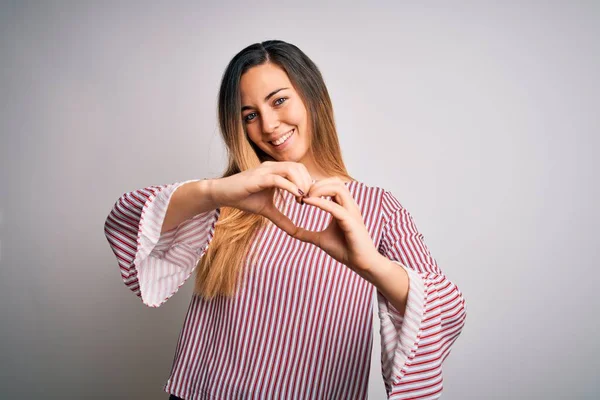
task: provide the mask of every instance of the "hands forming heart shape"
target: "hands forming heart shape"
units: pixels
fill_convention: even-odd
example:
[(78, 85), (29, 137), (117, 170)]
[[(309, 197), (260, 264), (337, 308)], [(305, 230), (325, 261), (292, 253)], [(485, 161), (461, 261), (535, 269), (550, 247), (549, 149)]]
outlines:
[[(369, 271), (370, 266), (374, 264), (381, 255), (376, 249), (365, 225), (360, 209), (343, 181), (336, 176), (318, 181), (314, 181), (308, 193), (302, 198), (302, 202), (319, 208), (331, 214), (333, 218), (325, 230), (321, 231), (311, 231), (298, 227), (274, 206), (264, 210), (261, 214), (268, 218), (281, 229), (291, 236), (302, 241), (314, 244), (322, 249), (332, 257), (356, 272), (360, 275)], [(330, 196), (331, 200), (320, 198)]]

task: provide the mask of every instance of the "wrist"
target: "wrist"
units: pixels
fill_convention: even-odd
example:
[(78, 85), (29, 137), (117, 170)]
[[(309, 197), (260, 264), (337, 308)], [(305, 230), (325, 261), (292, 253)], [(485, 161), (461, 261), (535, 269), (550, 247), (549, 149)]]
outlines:
[(378, 252), (376, 252), (368, 259), (366, 267), (360, 269), (361, 273), (360, 274), (364, 279), (377, 286), (386, 279), (389, 273), (391, 266), (392, 261)]
[(218, 191), (217, 187), (219, 179), (204, 179), (198, 182), (198, 186), (199, 198), (204, 198), (208, 199), (212, 209), (220, 208), (222, 206), (221, 201), (218, 197)]

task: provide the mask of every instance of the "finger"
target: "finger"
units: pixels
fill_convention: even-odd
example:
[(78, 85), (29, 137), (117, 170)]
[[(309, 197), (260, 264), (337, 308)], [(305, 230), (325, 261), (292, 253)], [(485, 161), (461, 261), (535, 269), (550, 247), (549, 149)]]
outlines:
[(324, 233), (320, 232), (307, 230), (299, 227), (296, 227), (294, 232), (289, 234), (296, 239), (305, 242), (310, 243), (318, 247), (322, 247), (320, 242)]
[(271, 174), (263, 176), (265, 187), (278, 188), (287, 191), (296, 197), (300, 197), (298, 190), (298, 186), (293, 182), (280, 175), (276, 174)]
[(266, 208), (262, 214), (264, 216), (273, 222), (277, 226), (291, 236), (295, 237), (299, 228), (286, 216), (277, 209), (274, 205), (271, 205)]
[(335, 202), (317, 197), (308, 197), (304, 198), (304, 202), (308, 204), (313, 205), (320, 208), (329, 213), (336, 219), (341, 221), (345, 221), (349, 216), (349, 211), (340, 205), (335, 203)]
[(330, 185), (333, 183), (338, 183), (338, 182), (343, 185), (343, 183), (339, 178), (335, 177), (329, 177), (331, 178), (327, 178), (319, 180), (314, 180), (310, 190), (308, 194), (312, 195), (317, 188)]
[(358, 206), (344, 183), (338, 178), (328, 178), (327, 180), (319, 181), (312, 186), (308, 198), (315, 197), (319, 198), (322, 196), (330, 196), (332, 200), (347, 210), (353, 213), (360, 213)]
[(301, 163), (297, 162), (289, 161), (284, 161), (279, 163), (283, 169), (284, 167), (286, 172), (287, 171), (294, 176), (294, 181), (297, 185), (302, 191), (302, 196), (306, 195), (310, 189), (312, 183), (312, 179), (305, 165)]
[(303, 176), (303, 171), (298, 167), (298, 163), (292, 162), (274, 162), (268, 166), (270, 173), (282, 176), (291, 181), (295, 184), (297, 188), (294, 194), (296, 196), (301, 196), (305, 195), (309, 191), (310, 186), (306, 184), (307, 178)]
[(304, 180), (304, 185), (302, 188), (304, 192), (306, 196), (309, 192), (314, 180), (312, 178), (308, 170), (304, 164), (300, 163), (295, 163), (301, 174)]

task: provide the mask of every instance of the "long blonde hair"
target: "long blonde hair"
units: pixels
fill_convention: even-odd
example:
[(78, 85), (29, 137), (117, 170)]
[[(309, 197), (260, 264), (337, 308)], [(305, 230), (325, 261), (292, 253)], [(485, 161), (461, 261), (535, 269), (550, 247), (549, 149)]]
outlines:
[[(270, 40), (251, 45), (239, 52), (229, 63), (222, 78), (218, 101), (218, 117), (221, 133), (228, 152), (228, 166), (222, 177), (227, 177), (258, 166), (270, 157), (251, 141), (247, 137), (241, 117), (240, 80), (243, 74), (250, 68), (267, 63), (275, 64), (284, 70), (307, 108), (309, 123), (313, 131), (310, 150), (319, 156), (314, 158), (318, 166), (329, 175), (351, 178), (343, 162), (334, 120), (333, 108), (330, 97), (319, 69), (298, 47), (280, 40)], [(229, 207), (221, 207), (220, 215), (215, 227), (214, 235), (206, 252), (198, 262), (194, 292), (208, 300), (220, 295), (231, 297), (235, 295), (242, 277), (243, 268), (249, 248), (259, 231), (270, 222), (264, 217)]]

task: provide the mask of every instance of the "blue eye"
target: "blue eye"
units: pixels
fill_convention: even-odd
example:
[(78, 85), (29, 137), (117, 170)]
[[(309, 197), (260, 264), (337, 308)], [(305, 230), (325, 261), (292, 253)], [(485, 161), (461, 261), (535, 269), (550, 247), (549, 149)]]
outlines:
[[(252, 116), (254, 116), (257, 114), (255, 113), (254, 112), (249, 114), (244, 117), (244, 122), (247, 123), (251, 122), (256, 118)], [(275, 106), (278, 106), (284, 103), (288, 98), (286, 97), (281, 97), (283, 98), (278, 98), (274, 103)]]
[(255, 113), (251, 113), (247, 115), (246, 116), (244, 119), (245, 122), (250, 122), (255, 118), (248, 118), (251, 116), (257, 114)]

